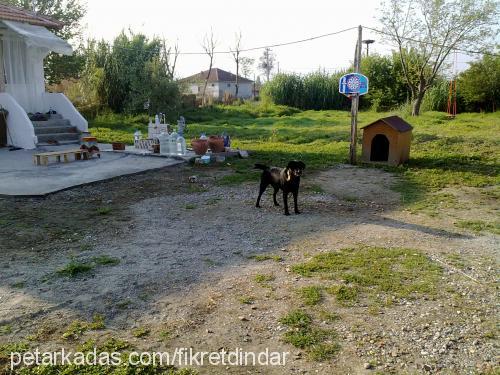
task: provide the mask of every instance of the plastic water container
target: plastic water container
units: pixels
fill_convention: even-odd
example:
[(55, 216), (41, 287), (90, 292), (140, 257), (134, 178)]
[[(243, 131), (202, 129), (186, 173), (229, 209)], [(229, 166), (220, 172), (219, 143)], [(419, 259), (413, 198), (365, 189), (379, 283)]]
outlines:
[(158, 137), (158, 138), (160, 145), (160, 154), (165, 155), (170, 155), (170, 139), (171, 137), (166, 133), (161, 133)]
[(169, 144), (170, 144), (169, 149), (169, 154), (172, 155), (176, 155), (177, 153), (177, 142), (178, 134), (175, 132), (174, 132), (170, 135)]
[(186, 142), (183, 136), (179, 135), (177, 138), (176, 143), (176, 154), (180, 156), (185, 155), (186, 153)]

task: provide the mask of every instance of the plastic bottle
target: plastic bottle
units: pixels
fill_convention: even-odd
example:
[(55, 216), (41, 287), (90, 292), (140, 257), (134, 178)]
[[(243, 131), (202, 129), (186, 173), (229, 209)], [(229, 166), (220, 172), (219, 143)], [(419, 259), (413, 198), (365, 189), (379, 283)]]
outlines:
[(160, 120), (158, 114), (156, 114), (155, 117), (155, 125), (160, 125)]
[(163, 155), (170, 155), (170, 136), (166, 133), (162, 132), (158, 137), (160, 145), (160, 154)]
[(172, 155), (176, 155), (177, 153), (177, 141), (178, 135), (175, 131), (170, 135), (169, 144), (170, 144), (169, 149), (169, 154)]
[(177, 155), (181, 156), (186, 154), (186, 142), (183, 136), (181, 135), (180, 134), (177, 138), (176, 144), (177, 146), (176, 151), (177, 149)]

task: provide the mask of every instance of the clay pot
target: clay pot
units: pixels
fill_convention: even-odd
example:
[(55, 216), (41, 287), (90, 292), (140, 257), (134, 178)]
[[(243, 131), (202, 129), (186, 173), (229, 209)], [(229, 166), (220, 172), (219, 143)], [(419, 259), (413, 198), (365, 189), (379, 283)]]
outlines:
[(113, 142), (112, 145), (112, 149), (118, 151), (124, 151), (125, 149), (125, 143), (119, 142)]
[(208, 145), (212, 152), (213, 153), (217, 153), (224, 152), (225, 150), (223, 137), (215, 136), (210, 136), (208, 139)]
[(192, 139), (191, 141), (191, 145), (193, 149), (194, 152), (198, 155), (203, 155), (207, 152), (209, 145), (208, 146), (208, 141), (203, 139)]

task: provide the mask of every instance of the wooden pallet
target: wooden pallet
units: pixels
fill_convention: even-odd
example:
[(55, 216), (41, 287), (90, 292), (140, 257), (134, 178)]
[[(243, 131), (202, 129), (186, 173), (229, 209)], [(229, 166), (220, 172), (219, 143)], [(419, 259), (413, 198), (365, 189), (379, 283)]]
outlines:
[(39, 153), (33, 155), (33, 161), (35, 165), (40, 166), (40, 165), (47, 166), (49, 161), (49, 157), (55, 157), (57, 162), (61, 162), (61, 156), (65, 164), (70, 161), (69, 156), (72, 155), (74, 156), (74, 160), (82, 160), (80, 159), (89, 160), (89, 150), (74, 149), (72, 150), (68, 150), (52, 152)]

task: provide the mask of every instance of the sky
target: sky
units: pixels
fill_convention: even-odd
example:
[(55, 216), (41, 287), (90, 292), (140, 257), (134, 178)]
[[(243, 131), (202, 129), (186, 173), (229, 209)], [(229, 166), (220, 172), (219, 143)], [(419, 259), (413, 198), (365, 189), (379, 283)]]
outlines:
[[(119, 1), (115, 0), (87, 0), (87, 14), (84, 20), (86, 36), (110, 41), (122, 31), (130, 29), (137, 33), (165, 38), (169, 44), (178, 43), (181, 52), (201, 52), (203, 38), (213, 30), (217, 43), (217, 51), (227, 51), (234, 46), (236, 33), (241, 32), (243, 49), (293, 41), (334, 32), (361, 25), (379, 27), (377, 17), (380, 0), (341, 1), (337, 0), (254, 0), (249, 1), (227, 0), (176, 0), (172, 1), (164, 0)], [(353, 59), (357, 35), (357, 29), (340, 34), (289, 46), (273, 48), (280, 71), (287, 72), (306, 73), (320, 69), (334, 71), (347, 67)], [(207, 55), (181, 55), (178, 60), (176, 77), (181, 78), (208, 69), (209, 59)], [(387, 53), (393, 48), (382, 41), (379, 35), (364, 29), (362, 39), (374, 39), (375, 43), (370, 46), (370, 52)], [(234, 73), (236, 69), (235, 64), (230, 54), (216, 54), (214, 66)], [(241, 54), (255, 59), (255, 75), (262, 74), (256, 68), (262, 49)], [(464, 56), (460, 56), (459, 61), (468, 59)]]

